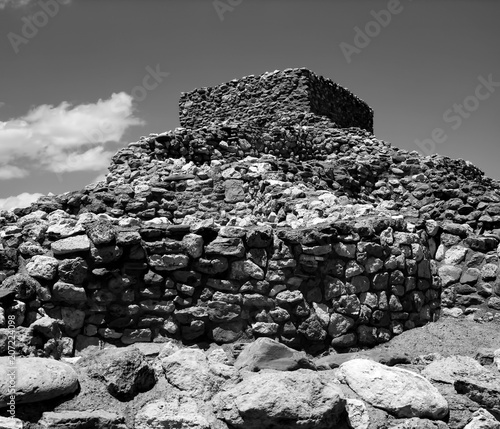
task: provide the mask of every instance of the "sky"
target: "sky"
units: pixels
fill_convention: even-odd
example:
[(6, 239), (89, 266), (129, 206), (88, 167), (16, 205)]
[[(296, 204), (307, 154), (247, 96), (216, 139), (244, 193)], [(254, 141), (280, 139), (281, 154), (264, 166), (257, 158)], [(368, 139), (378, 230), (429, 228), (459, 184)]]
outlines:
[(120, 148), (152, 132), (163, 132), (179, 126), (178, 101), (181, 92), (204, 86), (211, 86), (244, 76), (293, 67), (305, 67), (351, 90), (374, 109), (374, 134), (399, 148), (469, 160), (495, 179), (500, 179), (500, 119), (500, 57), (498, 53), (500, 4), (499, 0), (0, 0), (0, 209), (26, 205), (41, 195), (76, 190), (104, 177), (111, 156)]

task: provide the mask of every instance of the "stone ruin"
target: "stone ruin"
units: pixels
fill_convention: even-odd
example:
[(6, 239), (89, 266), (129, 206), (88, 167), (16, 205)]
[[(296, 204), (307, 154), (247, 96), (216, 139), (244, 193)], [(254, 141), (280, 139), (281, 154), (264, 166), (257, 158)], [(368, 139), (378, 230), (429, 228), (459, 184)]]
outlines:
[(438, 319), (441, 314), (475, 313), (477, 320), (498, 318), (500, 291), (497, 248), (500, 242), (500, 186), (468, 162), (401, 150), (373, 136), (373, 110), (346, 89), (305, 69), (289, 69), (232, 81), (213, 88), (201, 88), (180, 96), (180, 128), (160, 134), (152, 134), (128, 145), (113, 157), (106, 180), (63, 195), (43, 197), (27, 208), (0, 213), (0, 353), (7, 354), (7, 316), (16, 318), (18, 354), (55, 357), (76, 355), (89, 345), (161, 342), (173, 337), (187, 344), (209, 342), (221, 344), (270, 337), (289, 346), (315, 354), (330, 348), (346, 351), (380, 344), (405, 331)]

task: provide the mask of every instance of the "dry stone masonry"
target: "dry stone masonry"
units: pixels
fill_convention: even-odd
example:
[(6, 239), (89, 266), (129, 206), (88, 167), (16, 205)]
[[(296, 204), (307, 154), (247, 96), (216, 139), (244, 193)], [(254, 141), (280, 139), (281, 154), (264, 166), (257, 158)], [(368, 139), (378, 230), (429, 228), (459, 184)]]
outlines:
[(43, 197), (30, 207), (0, 214), (0, 310), (1, 354), (7, 353), (7, 316), (15, 316), (19, 355), (69, 357), (91, 345), (125, 345), (176, 338), (187, 344), (205, 342), (230, 343), (263, 337), (273, 338), (293, 348), (318, 353), (331, 347), (341, 351), (383, 343), (407, 330), (438, 319), (441, 314), (476, 313), (477, 320), (492, 320), (500, 310), (500, 283), (498, 277), (498, 247), (500, 240), (500, 187), (470, 163), (434, 155), (426, 157), (394, 147), (372, 136), (373, 118), (371, 108), (347, 90), (305, 69), (291, 69), (233, 81), (213, 88), (203, 88), (181, 95), (180, 107), (181, 128), (144, 137), (118, 152), (113, 158), (106, 180), (63, 195)]

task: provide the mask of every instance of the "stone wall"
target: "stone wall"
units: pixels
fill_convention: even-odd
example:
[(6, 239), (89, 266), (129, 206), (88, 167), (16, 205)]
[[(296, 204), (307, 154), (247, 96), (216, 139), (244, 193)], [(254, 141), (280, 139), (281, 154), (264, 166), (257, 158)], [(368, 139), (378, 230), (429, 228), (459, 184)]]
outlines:
[[(141, 223), (133, 219), (111, 222), (107, 217), (90, 214), (73, 217), (57, 210), (50, 214), (35, 212), (21, 220), (20, 227), (4, 231), (3, 239), (13, 247), (17, 245), (23, 261), (16, 274), (6, 277), (1, 286), (4, 316), (14, 315), (20, 330), (31, 330), (35, 339), (23, 353), (54, 353), (54, 332), (48, 332), (42, 314), (59, 321), (63, 337), (64, 353), (69, 354), (86, 346), (103, 342), (128, 344), (140, 341), (161, 341), (162, 337), (176, 337), (186, 342), (213, 341), (221, 343), (262, 336), (274, 337), (291, 346), (317, 352), (331, 345), (341, 349), (357, 346), (367, 346), (387, 341), (393, 336), (437, 318), (440, 305), (440, 282), (434, 280), (428, 251), (419, 234), (405, 232), (402, 220), (380, 217), (354, 223), (340, 222), (304, 229), (273, 229), (269, 226), (246, 228), (228, 226), (217, 228), (206, 222), (197, 226), (159, 224), (155, 222)], [(39, 233), (43, 235), (42, 245), (24, 245), (23, 236)]]
[(195, 128), (219, 122), (244, 120), (260, 127), (282, 121), (302, 123), (305, 114), (313, 114), (326, 117), (333, 121), (335, 126), (341, 128), (356, 127), (373, 132), (373, 112), (369, 106), (349, 91), (328, 79), (318, 76), (306, 69), (288, 69), (258, 76), (249, 76), (210, 88), (200, 88), (182, 95), (179, 101), (181, 126), (189, 128)]

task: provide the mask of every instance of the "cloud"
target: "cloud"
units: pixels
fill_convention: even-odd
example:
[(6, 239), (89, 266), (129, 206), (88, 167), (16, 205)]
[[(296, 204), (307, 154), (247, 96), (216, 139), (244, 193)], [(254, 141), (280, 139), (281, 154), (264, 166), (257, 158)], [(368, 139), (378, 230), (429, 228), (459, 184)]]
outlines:
[(105, 181), (106, 179), (106, 174), (104, 173), (102, 174), (101, 174), (96, 177), (92, 180), (92, 183), (96, 183), (98, 182)]
[(0, 210), (9, 210), (18, 207), (26, 207), (37, 200), (40, 197), (44, 195), (40, 193), (32, 193), (34, 194), (27, 193), (23, 193), (16, 196), (11, 196), (0, 200)]
[(4, 107), (5, 106), (5, 102), (1, 102), (0, 100), (0, 108)]
[[(0, 171), (17, 171), (18, 177), (20, 173), (13, 164), (21, 164), (26, 172), (37, 169), (58, 173), (78, 171), (98, 171), (106, 168), (115, 150), (106, 149), (106, 143), (119, 143), (127, 129), (132, 126), (142, 125), (143, 121), (135, 116), (132, 96), (124, 92), (120, 92), (105, 100), (99, 99), (96, 103), (73, 105), (66, 101), (57, 106), (43, 105), (32, 108), (26, 115), (0, 123)], [(8, 178), (8, 173), (0, 174), (0, 179)]]
[(27, 177), (29, 174), (27, 170), (20, 168), (16, 166), (12, 166), (6, 165), (8, 166), (0, 166), (0, 180), (16, 179), (21, 178)]
[[(0, 0), (0, 11), (8, 6), (15, 8), (19, 8), (27, 6), (36, 1), (34, 0)], [(59, 3), (65, 5), (71, 3), (71, 0), (55, 0)]]

